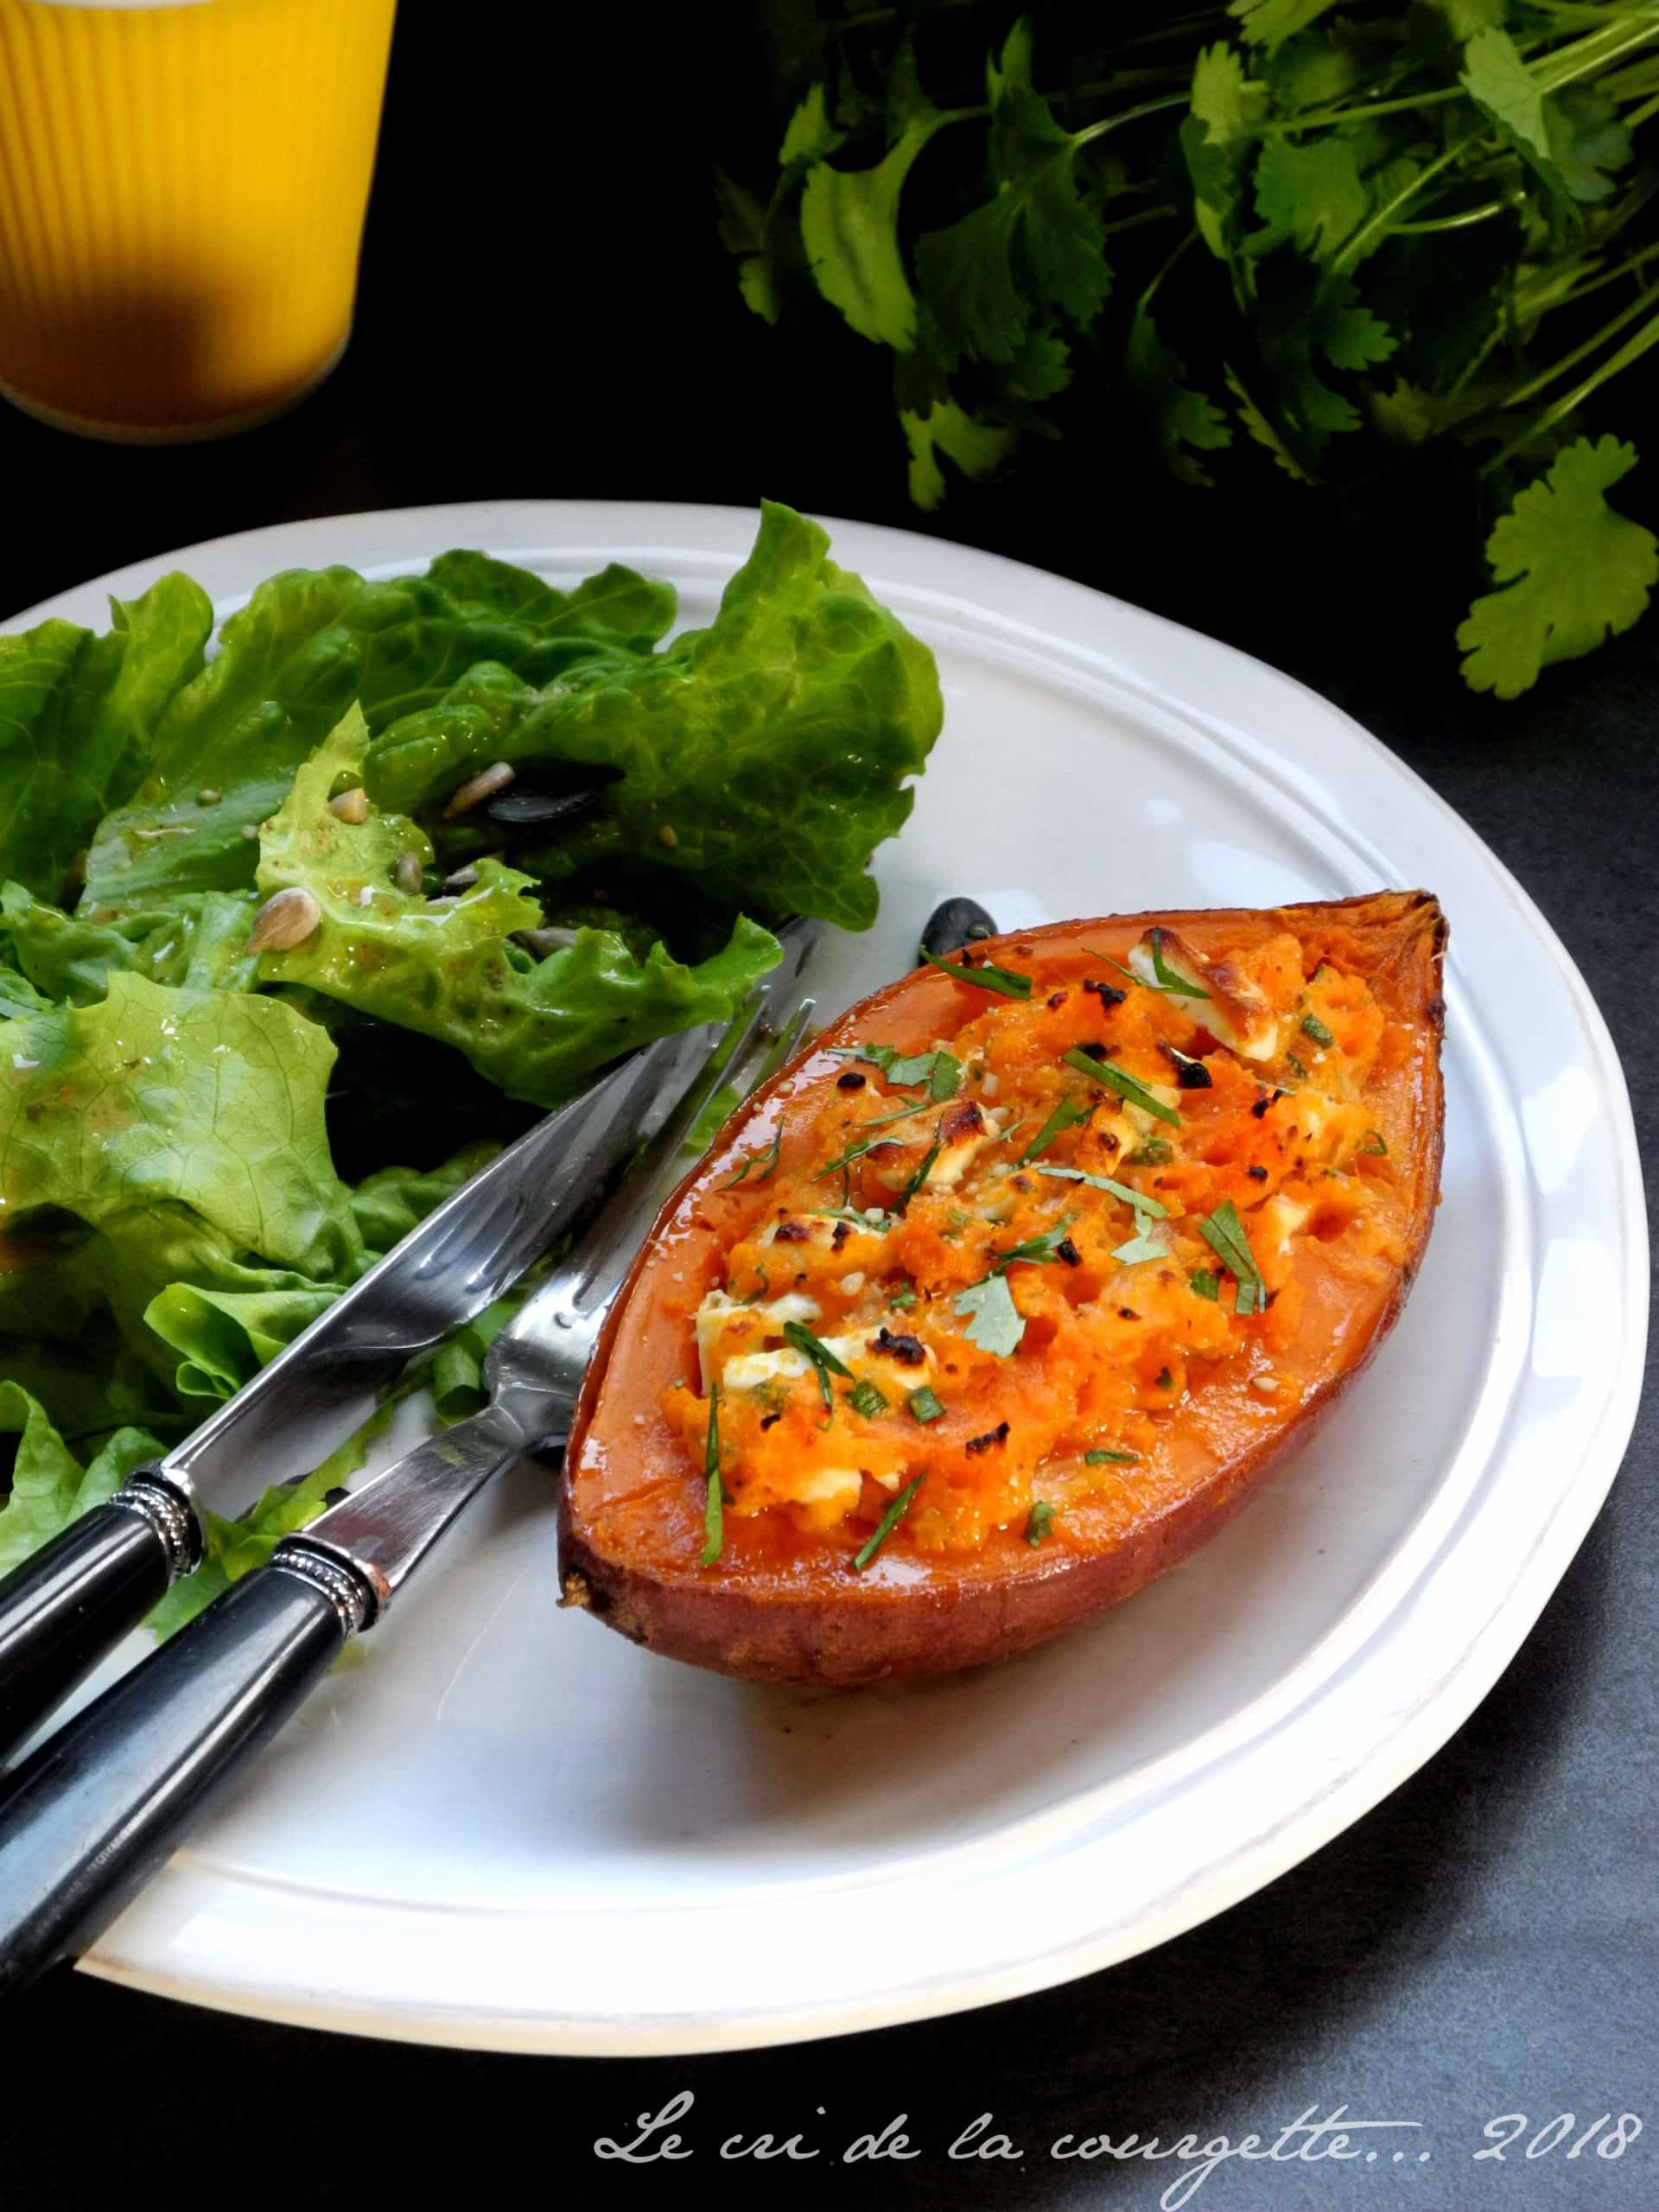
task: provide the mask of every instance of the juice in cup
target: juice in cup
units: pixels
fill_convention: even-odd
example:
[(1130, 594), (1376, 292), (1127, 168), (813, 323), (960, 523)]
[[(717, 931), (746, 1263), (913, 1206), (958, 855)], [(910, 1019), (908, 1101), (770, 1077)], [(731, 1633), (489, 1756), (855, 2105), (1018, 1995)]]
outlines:
[(60, 427), (130, 442), (200, 437), (244, 427), (295, 403), (328, 373), (349, 337), (362, 226), (373, 162), (396, 0), (0, 0), (0, 395)]

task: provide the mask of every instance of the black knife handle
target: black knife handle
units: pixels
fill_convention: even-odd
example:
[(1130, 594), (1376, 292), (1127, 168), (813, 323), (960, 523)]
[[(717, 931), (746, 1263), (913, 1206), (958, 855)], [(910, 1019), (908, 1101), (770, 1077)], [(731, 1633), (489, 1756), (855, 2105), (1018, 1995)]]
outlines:
[(0, 1759), (27, 1737), (165, 1592), (188, 1555), (181, 1556), (179, 1516), (189, 1517), (177, 1494), (150, 1484), (143, 1495), (151, 1510), (141, 1511), (111, 1500), (91, 1510), (0, 1580)]
[(0, 1995), (16, 1991), (60, 1959), (78, 1954), (97, 1938), (242, 1766), (282, 1727), (329, 1668), (367, 1608), (353, 1576), (305, 1557), (283, 1560), (243, 1578), (197, 1618), (41, 1745), (0, 1786)]

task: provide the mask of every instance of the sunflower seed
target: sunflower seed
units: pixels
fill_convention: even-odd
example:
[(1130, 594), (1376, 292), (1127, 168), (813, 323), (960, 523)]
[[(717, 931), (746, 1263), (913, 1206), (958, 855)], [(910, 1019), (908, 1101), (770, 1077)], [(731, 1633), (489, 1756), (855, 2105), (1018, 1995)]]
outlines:
[(513, 931), (513, 941), (541, 958), (573, 946), (576, 941), (576, 933), (569, 929), (554, 926)]
[(250, 952), (291, 950), (306, 941), (318, 928), (322, 916), (320, 903), (309, 891), (296, 886), (278, 891), (261, 906), (256, 915), (246, 948)]
[(460, 892), (474, 887), (480, 879), (477, 864), (470, 862), (454, 870), (442, 880), (442, 888), (446, 893)]
[(407, 850), (398, 855), (393, 867), (392, 878), (395, 887), (400, 891), (410, 895), (418, 895), (423, 890), (423, 869), (419, 855), (412, 850)]
[(499, 761), (487, 766), (464, 784), (454, 793), (443, 810), (444, 819), (452, 819), (468, 813), (514, 781), (516, 772), (509, 763)]
[(352, 825), (359, 825), (367, 819), (368, 800), (365, 789), (358, 785), (340, 793), (328, 802), (328, 810), (339, 819)]

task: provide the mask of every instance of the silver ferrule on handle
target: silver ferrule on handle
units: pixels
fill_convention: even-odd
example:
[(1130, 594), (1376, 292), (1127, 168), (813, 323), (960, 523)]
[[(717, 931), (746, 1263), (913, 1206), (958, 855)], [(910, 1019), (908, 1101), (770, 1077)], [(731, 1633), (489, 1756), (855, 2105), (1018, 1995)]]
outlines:
[(108, 1501), (113, 1507), (135, 1514), (145, 1522), (157, 1538), (164, 1553), (169, 1587), (194, 1569), (202, 1557), (204, 1539), (194, 1503), (183, 1484), (164, 1474), (158, 1462), (136, 1468)]
[(498, 1403), (422, 1442), (391, 1466), (275, 1548), (270, 1565), (307, 1576), (341, 1606), (347, 1635), (373, 1627), (404, 1586), (480, 1487), (537, 1440)]

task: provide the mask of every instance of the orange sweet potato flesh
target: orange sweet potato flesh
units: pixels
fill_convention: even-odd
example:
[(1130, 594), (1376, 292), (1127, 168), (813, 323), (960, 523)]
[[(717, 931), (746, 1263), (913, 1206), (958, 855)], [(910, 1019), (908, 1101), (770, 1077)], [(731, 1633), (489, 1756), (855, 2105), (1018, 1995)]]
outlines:
[(1402, 1308), (1427, 1243), (1438, 1200), (1442, 1144), (1441, 963), (1446, 932), (1439, 905), (1426, 893), (1389, 893), (1271, 910), (1171, 912), (1068, 923), (988, 942), (974, 951), (1014, 969), (1086, 946), (1123, 961), (1147, 929), (1162, 926), (1209, 961), (1290, 931), (1303, 949), (1308, 973), (1325, 957), (1362, 977), (1406, 1041), (1379, 1075), (1376, 1111), (1391, 1130), (1390, 1190), (1400, 1216), (1396, 1264), (1354, 1257), (1343, 1234), (1303, 1240), (1293, 1262), (1300, 1295), (1293, 1341), (1276, 1349), (1274, 1365), (1294, 1383), (1294, 1402), (1277, 1422), (1225, 1367), (1166, 1421), (1156, 1457), (1107, 1477), (1108, 1486), (1067, 1512), (1058, 1540), (1033, 1545), (1016, 1524), (962, 1549), (927, 1554), (887, 1544), (861, 1573), (850, 1572), (848, 1550), (774, 1511), (727, 1522), (721, 1557), (703, 1567), (703, 1466), (663, 1414), (675, 1378), (696, 1372), (689, 1314), (733, 1243), (767, 1203), (752, 1179), (729, 1188), (735, 1166), (784, 1128), (780, 1165), (789, 1169), (810, 1105), (848, 1065), (829, 1053), (877, 1035), (908, 1052), (954, 1033), (985, 998), (931, 969), (918, 969), (861, 1002), (736, 1113), (660, 1217), (616, 1304), (591, 1369), (567, 1449), (560, 1517), (563, 1598), (652, 1650), (747, 1680), (820, 1687), (853, 1687), (970, 1667), (1017, 1653), (1128, 1598), (1214, 1534), (1303, 1443), (1376, 1350)]

